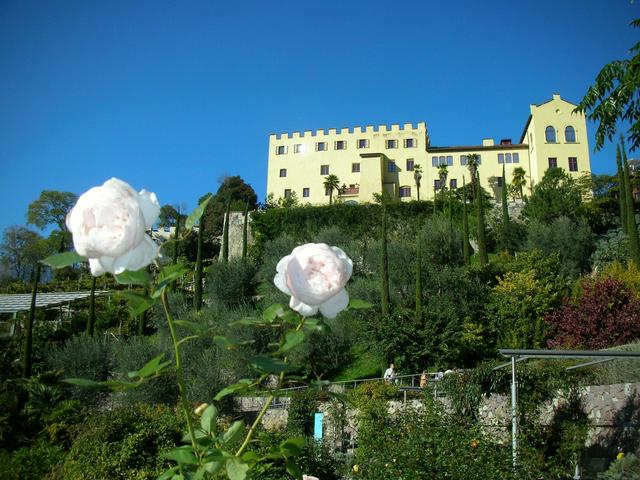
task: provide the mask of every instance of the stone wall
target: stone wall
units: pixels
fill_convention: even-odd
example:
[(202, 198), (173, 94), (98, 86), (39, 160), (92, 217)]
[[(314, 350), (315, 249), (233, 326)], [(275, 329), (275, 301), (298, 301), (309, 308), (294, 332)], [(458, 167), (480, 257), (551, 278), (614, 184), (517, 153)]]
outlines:
[[(243, 229), (244, 225), (244, 212), (230, 212), (229, 219), (229, 258), (237, 258), (242, 256)], [(248, 232), (248, 245), (253, 245), (253, 238), (250, 226), (249, 225)], [(251, 224), (251, 213), (250, 211), (248, 218), (249, 224)], [(223, 238), (221, 238), (221, 252), (223, 247)]]

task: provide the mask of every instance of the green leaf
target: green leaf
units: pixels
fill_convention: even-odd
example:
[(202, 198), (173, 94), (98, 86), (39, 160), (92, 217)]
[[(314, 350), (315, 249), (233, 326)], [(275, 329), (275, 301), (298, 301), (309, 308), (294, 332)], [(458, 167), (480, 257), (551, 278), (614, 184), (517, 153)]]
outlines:
[(101, 389), (106, 388), (106, 384), (103, 382), (99, 382), (87, 379), (79, 378), (66, 378), (61, 380), (62, 382), (81, 387), (86, 388), (94, 388)]
[(128, 374), (129, 378), (139, 377), (144, 378), (157, 374), (162, 372), (163, 369), (171, 363), (171, 361), (168, 361), (161, 363), (162, 358), (164, 357), (164, 352), (155, 357), (144, 365), (142, 368), (137, 371), (129, 372)]
[(290, 459), (286, 459), (285, 462), (287, 472), (292, 476), (297, 479), (301, 479), (303, 474), (301, 470), (298, 466), (294, 461)]
[(362, 300), (356, 299), (351, 299), (348, 306), (348, 309), (368, 309), (373, 307), (374, 305), (371, 303)]
[(159, 281), (155, 287), (152, 297), (157, 298), (161, 295), (163, 290), (168, 285), (173, 281), (179, 278), (183, 275), (190, 271), (190, 268), (183, 264), (179, 263), (177, 264), (168, 266), (163, 268), (159, 277)]
[(130, 291), (118, 291), (115, 297), (127, 301), (130, 311), (132, 316), (136, 316), (140, 315), (146, 311), (150, 308), (155, 304), (155, 300), (145, 295)]
[(248, 358), (249, 363), (255, 368), (266, 373), (279, 373), (293, 370), (294, 368), (287, 364), (277, 359), (265, 356), (258, 355)]
[(78, 254), (74, 251), (71, 251), (52, 255), (40, 261), (44, 264), (54, 269), (58, 269), (72, 265), (77, 263), (81, 263), (87, 261), (88, 259)]
[(244, 325), (248, 326), (257, 325), (263, 324), (264, 321), (262, 319), (254, 317), (246, 317), (239, 320), (230, 323), (228, 324), (232, 326), (239, 325)]
[(209, 405), (204, 411), (202, 415), (200, 423), (202, 428), (205, 432), (210, 433), (215, 432), (216, 422), (218, 414), (217, 408), (213, 405)]
[(182, 446), (165, 453), (165, 457), (171, 460), (173, 460), (181, 464), (194, 465), (198, 464), (198, 460), (191, 446)]
[(273, 322), (275, 319), (283, 314), (285, 310), (281, 304), (273, 304), (264, 311), (262, 316), (265, 321), (269, 322)]
[(280, 350), (282, 352), (287, 352), (294, 348), (305, 340), (305, 335), (303, 331), (289, 331), (285, 333), (285, 341)]
[(238, 344), (238, 343), (224, 336), (216, 335), (213, 339), (215, 344), (222, 348), (229, 350), (233, 350), (237, 348)]
[(214, 398), (215, 401), (218, 401), (227, 396), (241, 390), (245, 389), (253, 383), (252, 380), (246, 379), (240, 379), (237, 383), (230, 385), (226, 387), (217, 394)]
[(306, 443), (306, 439), (299, 437), (293, 437), (286, 440), (281, 443), (279, 448), (282, 453), (285, 457), (291, 457), (296, 456), (301, 454), (304, 447)]
[(200, 333), (204, 330), (202, 324), (195, 322), (183, 320), (174, 320), (174, 324), (180, 326), (189, 330), (195, 333)]
[(228, 443), (232, 442), (238, 438), (242, 433), (244, 429), (244, 421), (240, 420), (234, 422), (224, 434), (223, 437), (223, 442)]
[(156, 480), (167, 480), (172, 478), (175, 473), (179, 470), (179, 466), (174, 466), (159, 476)]
[(185, 222), (185, 226), (187, 230), (192, 229), (202, 216), (208, 204), (212, 198), (212, 195), (208, 195), (206, 199), (201, 202), (191, 213), (187, 218)]
[(127, 285), (131, 284), (140, 285), (148, 285), (151, 281), (151, 277), (146, 267), (136, 271), (125, 271), (122, 273), (115, 276), (117, 283)]
[(213, 474), (217, 472), (222, 468), (224, 464), (224, 460), (219, 460), (217, 456), (216, 458), (215, 456), (216, 460), (209, 460), (210, 456), (206, 456), (204, 460), (205, 461), (204, 466), (205, 469), (208, 473)]
[(230, 480), (245, 480), (249, 466), (238, 458), (234, 457), (227, 460), (226, 464), (226, 468), (227, 474)]

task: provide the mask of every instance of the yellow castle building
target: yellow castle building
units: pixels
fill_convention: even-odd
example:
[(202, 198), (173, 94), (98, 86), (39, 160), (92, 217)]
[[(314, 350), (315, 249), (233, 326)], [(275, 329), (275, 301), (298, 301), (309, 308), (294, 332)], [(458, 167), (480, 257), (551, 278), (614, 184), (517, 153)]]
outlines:
[[(482, 186), (499, 198), (503, 166), (507, 183), (511, 182), (514, 169), (521, 167), (525, 172), (526, 186), (523, 193), (530, 194), (533, 187), (550, 167), (559, 167), (576, 177), (591, 171), (585, 115), (573, 112), (575, 105), (555, 94), (552, 99), (541, 104), (530, 106), (530, 113), (518, 143), (512, 143), (511, 139), (504, 139), (497, 143), (491, 138), (483, 139), (481, 145), (467, 146), (433, 146), (430, 141), (426, 123), (372, 126), (273, 134), (269, 138), (267, 193), (276, 198), (286, 198), (295, 193), (299, 201), (317, 205), (329, 203), (330, 196), (344, 202), (372, 202), (375, 194), (386, 192), (393, 198), (402, 200), (431, 199), (441, 186), (440, 165), (447, 165), (447, 188), (460, 188), (464, 178), (469, 182), (470, 176), (467, 164), (467, 155), (476, 154), (480, 157), (478, 169)], [(336, 175), (340, 186), (338, 191), (331, 192), (323, 186), (328, 175)], [(416, 184), (415, 167), (420, 165), (421, 175), (419, 193)]]

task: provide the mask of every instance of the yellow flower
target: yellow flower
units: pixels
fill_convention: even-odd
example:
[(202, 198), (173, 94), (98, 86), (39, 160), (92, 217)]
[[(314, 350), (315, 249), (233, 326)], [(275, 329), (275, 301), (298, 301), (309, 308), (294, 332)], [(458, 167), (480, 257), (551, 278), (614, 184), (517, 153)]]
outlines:
[(476, 449), (479, 445), (479, 441), (477, 439), (473, 439), (470, 443), (472, 448)]
[(625, 456), (624, 452), (619, 452), (616, 457), (618, 459), (616, 460), (621, 460)]
[(352, 468), (353, 473), (356, 474), (359, 472), (359, 465), (355, 464), (354, 464)]

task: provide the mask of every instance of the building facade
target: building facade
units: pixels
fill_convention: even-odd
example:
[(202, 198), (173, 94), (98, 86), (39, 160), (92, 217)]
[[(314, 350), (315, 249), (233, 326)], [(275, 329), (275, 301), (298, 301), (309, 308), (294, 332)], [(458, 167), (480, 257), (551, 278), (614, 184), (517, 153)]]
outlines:
[[(585, 115), (573, 112), (575, 105), (554, 94), (552, 99), (541, 104), (530, 106), (530, 113), (518, 144), (506, 139), (497, 142), (489, 138), (474, 146), (448, 146), (440, 147), (431, 145), (426, 123), (374, 126), (273, 134), (269, 138), (267, 193), (276, 198), (285, 198), (295, 193), (299, 201), (316, 205), (329, 203), (330, 193), (323, 185), (328, 175), (336, 175), (341, 189), (332, 193), (333, 197), (345, 202), (372, 202), (375, 195), (385, 192), (394, 198), (406, 201), (418, 199), (432, 199), (441, 186), (440, 165), (447, 165), (446, 185), (450, 188), (461, 188), (464, 179), (469, 182), (470, 176), (467, 164), (468, 154), (479, 155), (479, 173), (482, 186), (500, 199), (501, 177), (504, 166), (507, 183), (511, 183), (514, 169), (520, 167), (525, 171), (526, 186), (523, 193), (528, 194), (549, 167), (560, 167), (575, 177), (591, 172)], [(416, 186), (415, 169), (419, 164), (421, 172), (420, 189)]]

